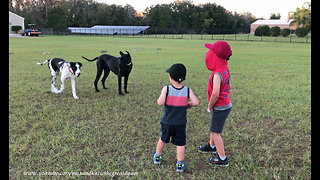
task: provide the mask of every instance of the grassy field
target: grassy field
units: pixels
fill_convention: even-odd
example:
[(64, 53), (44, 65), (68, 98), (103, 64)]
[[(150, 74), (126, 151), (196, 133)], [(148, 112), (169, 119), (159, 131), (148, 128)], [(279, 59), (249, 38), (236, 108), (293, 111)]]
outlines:
[[(210, 72), (206, 69), (204, 58), (207, 50), (203, 45), (209, 40), (181, 40), (126, 38), (69, 36), (48, 36), (35, 38), (9, 38), (9, 179), (39, 178), (43, 174), (66, 173), (59, 178), (109, 178), (114, 174), (113, 178), (156, 179), (168, 178), (181, 179), (288, 179), (311, 179), (311, 45), (298, 43), (248, 42), (230, 41), (233, 52), (229, 65), (231, 76), (231, 99), (233, 108), (226, 122), (222, 136), (230, 165), (224, 168), (207, 165), (208, 154), (198, 154), (197, 147), (208, 141), (210, 115), (206, 112), (207, 102), (206, 92), (207, 82)], [(189, 86), (200, 100), (200, 106), (188, 110), (187, 141), (185, 158), (187, 169), (183, 174), (175, 173), (176, 151), (175, 145), (167, 144), (164, 150), (163, 163), (159, 166), (153, 164), (152, 154), (155, 150), (160, 130), (160, 120), (163, 109), (156, 104), (161, 88), (169, 83), (168, 76), (165, 70), (173, 64), (178, 62), (184, 63), (187, 69), (187, 76), (184, 85)], [(120, 50), (130, 52), (133, 59), (133, 70), (129, 78), (128, 89), (130, 93), (123, 96), (117, 95), (117, 78), (112, 72), (106, 81), (107, 90), (102, 89), (101, 81), (98, 85), (101, 92), (96, 94), (93, 84), (96, 72), (96, 63), (83, 60), (81, 56), (93, 58), (105, 51), (109, 54), (118, 56)], [(53, 94), (50, 90), (51, 77), (48, 68), (37, 66), (36, 62), (41, 62), (54, 57), (59, 57), (69, 61), (78, 61), (82, 63), (81, 76), (76, 80), (77, 100), (73, 99), (69, 79), (65, 84), (65, 91), (61, 94)], [(91, 173), (92, 176), (80, 176), (75, 173)], [(132, 176), (125, 176), (119, 172), (136, 173)], [(101, 172), (99, 177), (92, 174)], [(73, 172), (75, 175), (66, 175)]]
[[(276, 37), (270, 36), (255, 36), (252, 34), (148, 34), (144, 35), (141, 35), (141, 37), (151, 38), (174, 39), (185, 39), (206, 40), (222, 40), (229, 41), (227, 40), (234, 41), (250, 41), (271, 42), (278, 42), (297, 43), (311, 43), (311, 35), (307, 35), (306, 37), (297, 37), (296, 35), (292, 35), (285, 37), (280, 36)], [(135, 35), (123, 35), (121, 36), (136, 37), (136, 35)]]

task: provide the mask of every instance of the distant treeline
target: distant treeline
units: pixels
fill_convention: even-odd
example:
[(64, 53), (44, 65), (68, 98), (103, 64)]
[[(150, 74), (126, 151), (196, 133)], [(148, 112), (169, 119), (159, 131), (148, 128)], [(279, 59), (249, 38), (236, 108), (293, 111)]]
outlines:
[(68, 27), (91, 27), (95, 25), (149, 25), (148, 33), (213, 33), (217, 34), (224, 33), (249, 33), (250, 29), (250, 24), (257, 19), (250, 13), (239, 14), (235, 12), (228, 11), (223, 7), (214, 3), (195, 5), (190, 1), (178, 1), (168, 4), (160, 4), (146, 8), (145, 13), (139, 13), (130, 5), (122, 6), (118, 5), (101, 3), (91, 0), (34, 0), (30, 1), (18, 0), (9, 0), (9, 10), (25, 18), (25, 24), (36, 24), (40, 27), (50, 27), (56, 30), (62, 30)]

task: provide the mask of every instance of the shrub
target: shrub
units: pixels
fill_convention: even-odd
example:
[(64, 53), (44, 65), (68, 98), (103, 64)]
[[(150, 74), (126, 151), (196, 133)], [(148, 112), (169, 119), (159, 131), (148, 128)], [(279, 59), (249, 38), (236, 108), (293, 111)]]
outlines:
[(265, 36), (269, 36), (270, 34), (270, 27), (268, 25), (264, 25), (263, 27), (262, 25), (262, 35)]
[(307, 35), (308, 31), (308, 29), (304, 27), (300, 27), (296, 29), (295, 34), (299, 37), (305, 37)]
[(285, 37), (289, 35), (290, 35), (290, 29), (289, 28), (285, 28), (281, 30), (280, 34), (284, 37)]
[(265, 26), (259, 26), (255, 31), (254, 35), (257, 36), (269, 36), (270, 34), (270, 29), (268, 25), (263, 25)]
[(270, 35), (273, 36), (279, 36), (280, 34), (280, 30), (281, 32), (280, 27), (276, 26), (274, 28), (273, 26), (270, 30)]
[(260, 25), (259, 27), (257, 27), (254, 33), (255, 36), (262, 36), (262, 32), (261, 27)]
[(22, 27), (20, 26), (12, 26), (12, 31), (18, 31), (22, 29)]

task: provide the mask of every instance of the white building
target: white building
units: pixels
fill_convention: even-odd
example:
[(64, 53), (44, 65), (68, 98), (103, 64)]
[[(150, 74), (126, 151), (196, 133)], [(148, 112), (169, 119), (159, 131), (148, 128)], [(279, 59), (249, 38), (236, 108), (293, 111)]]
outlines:
[(9, 34), (14, 34), (17, 32), (13, 31), (12, 30), (12, 26), (21, 26), (23, 30), (25, 29), (24, 24), (24, 19), (26, 19), (22, 17), (9, 11)]
[(255, 31), (257, 27), (265, 25), (268, 25), (270, 28), (276, 26), (280, 27), (280, 29), (288, 28), (292, 30), (294, 30), (297, 28), (294, 26), (290, 26), (290, 24), (293, 20), (292, 19), (288, 21), (289, 20), (277, 19), (271, 19), (269, 20), (258, 20), (252, 23), (250, 29), (250, 33), (253, 34), (254, 34)]
[(72, 31), (70, 32), (72, 33), (91, 34), (109, 34), (113, 35), (120, 34), (138, 34), (144, 31), (150, 27), (151, 26), (110, 26), (96, 25), (90, 28), (76, 27), (68, 27), (68, 30)]

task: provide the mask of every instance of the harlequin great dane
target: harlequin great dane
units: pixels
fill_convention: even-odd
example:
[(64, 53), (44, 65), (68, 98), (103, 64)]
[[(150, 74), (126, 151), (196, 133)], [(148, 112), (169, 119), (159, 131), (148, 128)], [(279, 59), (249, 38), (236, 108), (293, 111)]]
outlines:
[[(79, 62), (68, 62), (63, 59), (59, 58), (55, 58), (47, 60), (45, 62), (41, 63), (36, 63), (39, 65), (43, 65), (47, 63), (48, 63), (48, 66), (51, 73), (52, 78), (51, 83), (51, 91), (54, 93), (59, 93), (63, 92), (64, 88), (64, 82), (66, 79), (70, 79), (71, 81), (73, 97), (76, 99), (78, 99), (77, 94), (76, 96), (75, 82), (75, 78), (80, 76), (81, 72), (80, 71), (80, 67), (83, 65)], [(55, 86), (55, 81), (60, 72), (61, 72), (61, 83), (60, 90), (58, 90)]]

